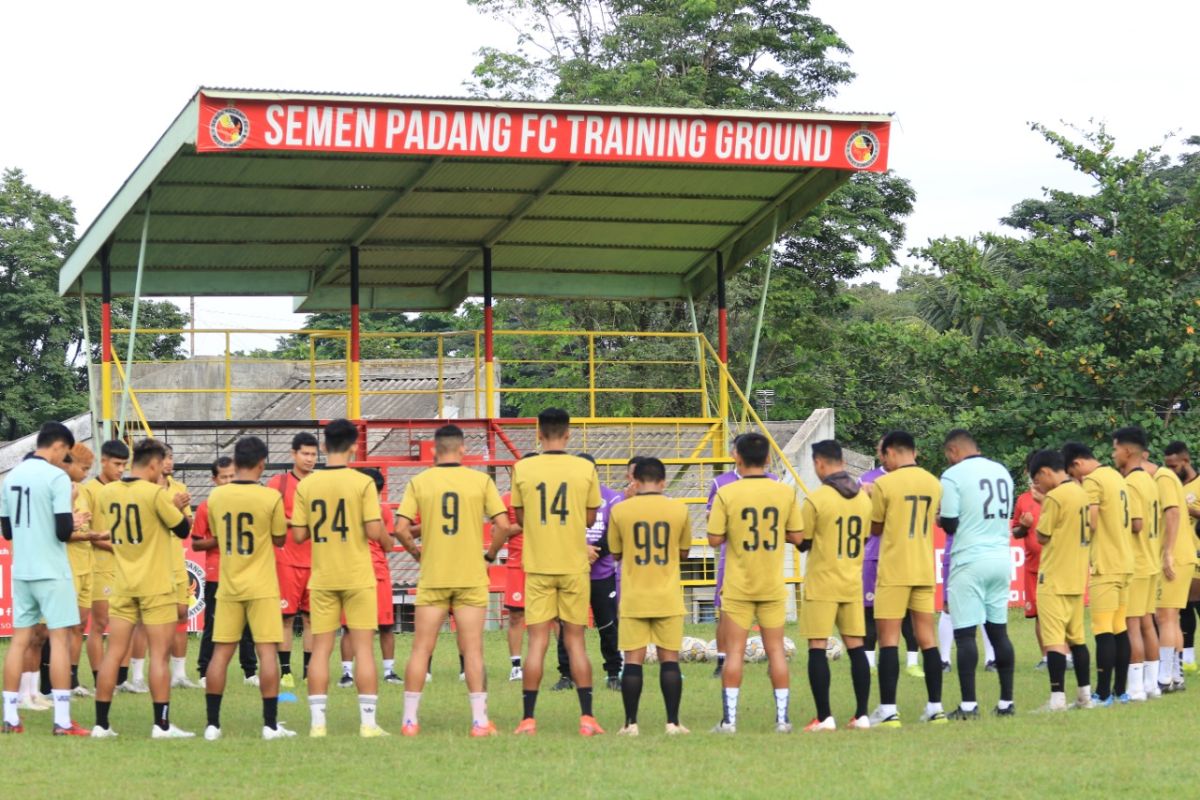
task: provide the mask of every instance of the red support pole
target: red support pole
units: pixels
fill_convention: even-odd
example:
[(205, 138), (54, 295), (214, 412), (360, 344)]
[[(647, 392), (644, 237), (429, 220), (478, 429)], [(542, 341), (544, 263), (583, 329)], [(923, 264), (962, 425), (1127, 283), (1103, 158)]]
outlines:
[[(113, 411), (112, 406), (112, 364), (111, 273), (108, 244), (101, 251), (102, 306), (101, 311), (101, 410), (102, 424), (100, 428), (103, 439), (107, 440), (112, 434)], [(102, 443), (94, 443), (97, 447)]]

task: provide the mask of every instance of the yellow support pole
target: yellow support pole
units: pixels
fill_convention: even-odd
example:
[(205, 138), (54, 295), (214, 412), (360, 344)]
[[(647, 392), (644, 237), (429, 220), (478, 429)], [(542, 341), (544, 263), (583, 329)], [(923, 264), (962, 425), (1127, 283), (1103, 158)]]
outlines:
[(224, 352), (224, 386), (225, 408), (225, 419), (232, 419), (232, 367), (230, 335), (227, 331), (224, 336), (225, 343)]
[(440, 419), (445, 417), (444, 408), (444, 352), (443, 335), (436, 335), (437, 345), (437, 415)]
[(595, 338), (593, 334), (588, 334), (588, 360), (589, 382), (589, 417), (596, 418), (596, 399), (595, 348)]

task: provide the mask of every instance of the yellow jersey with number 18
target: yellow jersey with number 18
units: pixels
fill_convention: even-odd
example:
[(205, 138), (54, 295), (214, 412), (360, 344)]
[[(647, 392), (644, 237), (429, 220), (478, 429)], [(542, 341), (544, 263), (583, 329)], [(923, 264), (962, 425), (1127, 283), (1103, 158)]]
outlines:
[(934, 527), (942, 496), (942, 485), (939, 479), (914, 463), (879, 476), (872, 491), (872, 522), (883, 524), (877, 578), (877, 586), (932, 586), (936, 585)]
[(745, 476), (718, 489), (709, 514), (707, 534), (725, 539), (726, 566), (722, 594), (723, 598), (760, 602), (786, 599), (787, 591), (783, 573), (784, 561), (788, 548), (786, 533), (803, 531), (801, 510), (794, 488), (763, 475)]
[(291, 523), (293, 527), (308, 529), (312, 544), (312, 567), (310, 588), (329, 590), (347, 590), (374, 587), (376, 582), (365, 527), (367, 523), (383, 519), (377, 488), (372, 478), (359, 471), (340, 466), (331, 467), (312, 473), (297, 485)]
[(602, 504), (597, 470), (589, 460), (561, 452), (547, 452), (520, 460), (513, 466), (511, 502), (514, 509), (523, 509), (522, 525), (524, 537), (523, 566), (526, 574), (583, 574), (589, 571), (586, 535), (587, 525), (586, 514), (589, 509), (599, 509)]
[(179, 539), (172, 532), (184, 519), (184, 515), (172, 502), (164, 488), (143, 479), (126, 478), (105, 485), (98, 498), (103, 517), (102, 529), (111, 532), (116, 565), (115, 594), (125, 597), (149, 597), (173, 592), (175, 587), (174, 561)]
[(209, 530), (217, 542), (220, 553), (218, 591), (217, 600), (249, 600), (278, 597), (280, 593), (276, 569), (272, 537), (287, 534), (287, 527), (281, 494), (251, 481), (234, 481), (226, 485), (214, 488), (206, 502)]
[(1092, 533), (1091, 552), (1094, 575), (1129, 576), (1134, 575), (1135, 559), (1131, 521), (1133, 514), (1131, 495), (1125, 480), (1115, 469), (1107, 466), (1099, 466), (1083, 479), (1082, 485), (1089, 498), (1089, 505), (1099, 505), (1099, 526)]
[(1039, 565), (1038, 589), (1061, 595), (1082, 595), (1087, 587), (1091, 538), (1091, 532), (1088, 523), (1088, 497), (1082, 487), (1071, 479), (1050, 491), (1043, 499), (1035, 535), (1046, 536), (1050, 541), (1043, 545)]
[(804, 538), (813, 542), (807, 556), (804, 586), (804, 599), (844, 603), (862, 601), (863, 552), (870, 529), (872, 501), (865, 491), (860, 491), (851, 498), (847, 498), (832, 485), (825, 484), (808, 496), (802, 506)]

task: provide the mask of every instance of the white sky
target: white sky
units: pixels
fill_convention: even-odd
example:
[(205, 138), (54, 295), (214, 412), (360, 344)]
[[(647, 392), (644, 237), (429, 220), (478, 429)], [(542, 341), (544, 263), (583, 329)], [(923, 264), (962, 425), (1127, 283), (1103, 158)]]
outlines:
[[(946, 0), (901, 3), (882, 0), (814, 0), (812, 11), (834, 27), (856, 52), (850, 61), (860, 77), (831, 104), (835, 111), (895, 111), (890, 165), (917, 188), (916, 210), (909, 222), (909, 247), (942, 235), (968, 235), (998, 228), (997, 220), (1018, 200), (1039, 194), (1044, 186), (1082, 190), (1088, 185), (1054, 157), (1027, 122), (1087, 124), (1089, 119), (1104, 120), (1126, 150), (1159, 142), (1167, 132), (1200, 133), (1200, 108), (1183, 79), (1195, 69), (1192, 56), (1200, 6), (1171, 0), (1144, 0), (1140, 3), (1012, 0), (991, 4)], [(461, 95), (480, 45), (510, 46), (514, 31), (456, 0), (240, 3), (234, 16), (214, 8), (154, 2), (9, 3), (4, 12), (6, 76), (0, 83), (0, 167), (19, 166), (37, 188), (74, 200), (83, 232), (199, 85), (398, 94)], [(196, 323), (201, 327), (292, 328), (303, 324), (287, 298), (199, 298)], [(217, 352), (216, 339), (198, 342), (200, 353)], [(268, 338), (235, 342), (240, 347), (270, 344)], [(895, 275), (879, 276), (889, 286)]]

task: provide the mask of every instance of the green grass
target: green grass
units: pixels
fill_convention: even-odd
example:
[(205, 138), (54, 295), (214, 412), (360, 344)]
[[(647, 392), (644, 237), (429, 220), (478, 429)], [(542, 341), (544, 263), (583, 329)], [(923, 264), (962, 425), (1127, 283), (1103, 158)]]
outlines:
[[(328, 739), (307, 740), (308, 716), (302, 689), (299, 704), (281, 704), (280, 717), (302, 735), (290, 741), (261, 742), (258, 692), (232, 679), (223, 710), (223, 741), (154, 742), (148, 739), (151, 716), (149, 696), (118, 695), (111, 715), (119, 740), (52, 740), (49, 714), (23, 714), (28, 733), (0, 740), (5, 796), (50, 798), (91, 796), (203, 798), (393, 797), (419, 791), (422, 796), (470, 795), (503, 798), (554, 794), (612, 798), (664, 794), (700, 797), (839, 795), (1041, 797), (1109, 796), (1152, 789), (1156, 795), (1191, 796), (1196, 782), (1189, 768), (1200, 729), (1200, 687), (1144, 705), (1050, 715), (1028, 714), (1049, 696), (1046, 672), (1033, 670), (1036, 654), (1032, 625), (1014, 617), (1011, 628), (1018, 655), (1016, 691), (1019, 717), (931, 727), (916, 722), (924, 702), (924, 682), (901, 675), (900, 698), (904, 729), (782, 736), (772, 733), (773, 703), (764, 665), (748, 665), (735, 738), (718, 737), (707, 732), (719, 715), (719, 693), (708, 664), (686, 664), (682, 719), (693, 730), (691, 737), (667, 739), (656, 667), (648, 667), (639, 739), (582, 739), (575, 733), (578, 709), (574, 694), (547, 691), (555, 671), (550, 664), (539, 704), (539, 734), (530, 740), (509, 735), (520, 716), (520, 685), (507, 683), (507, 653), (502, 634), (489, 634), (486, 642), (491, 681), (490, 709), (503, 735), (487, 741), (469, 740), (466, 690), (457, 679), (457, 653), (449, 637), (443, 637), (422, 707), (422, 733), (418, 739), (359, 740), (354, 691), (331, 688)], [(181, 726), (201, 733), (205, 720), (202, 690), (175, 692), (171, 718)], [(792, 717), (798, 728), (814, 714), (802, 657), (792, 662)], [(835, 717), (844, 724), (853, 708), (847, 660), (833, 663)], [(402, 708), (402, 687), (381, 686), (379, 723), (398, 735)], [(619, 693), (597, 689), (596, 717), (613, 734), (623, 718)], [(995, 676), (980, 672), (981, 708), (990, 710), (998, 697)], [(76, 720), (89, 726), (94, 722), (91, 700), (76, 701)], [(947, 674), (945, 698), (948, 709), (958, 700), (957, 678)], [(594, 665), (600, 662), (595, 635), (588, 635)], [(398, 656), (407, 655), (407, 637), (398, 638)], [(708, 638), (710, 629), (696, 627), (688, 632)], [(230, 678), (241, 678), (235, 659)]]

